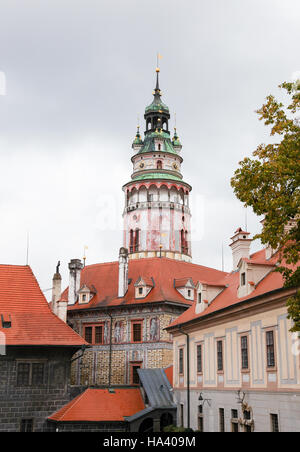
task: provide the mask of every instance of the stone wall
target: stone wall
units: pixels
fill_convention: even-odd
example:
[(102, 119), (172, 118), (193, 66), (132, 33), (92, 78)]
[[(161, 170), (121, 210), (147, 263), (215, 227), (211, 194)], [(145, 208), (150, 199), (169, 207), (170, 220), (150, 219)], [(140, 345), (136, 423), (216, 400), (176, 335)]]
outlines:
[[(46, 431), (50, 428), (47, 423), (47, 417), (57, 411), (64, 405), (70, 401), (70, 392), (68, 384), (70, 372), (70, 360), (74, 350), (67, 348), (57, 349), (32, 347), (25, 349), (14, 347), (7, 347), (6, 356), (0, 356), (0, 432), (15, 432), (20, 431), (21, 419), (33, 419), (33, 425), (34, 431)], [(26, 386), (18, 386), (17, 381), (17, 362), (31, 362), (43, 360), (45, 364), (43, 384)]]

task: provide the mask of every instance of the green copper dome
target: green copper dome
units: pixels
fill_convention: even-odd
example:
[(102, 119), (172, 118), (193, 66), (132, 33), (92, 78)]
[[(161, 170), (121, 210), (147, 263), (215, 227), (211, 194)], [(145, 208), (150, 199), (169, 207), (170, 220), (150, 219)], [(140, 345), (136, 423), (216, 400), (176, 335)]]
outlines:
[(181, 178), (178, 176), (173, 175), (168, 173), (157, 172), (153, 172), (151, 173), (145, 174), (134, 177), (133, 178), (134, 181), (138, 180), (157, 179), (165, 179), (170, 180), (181, 181)]

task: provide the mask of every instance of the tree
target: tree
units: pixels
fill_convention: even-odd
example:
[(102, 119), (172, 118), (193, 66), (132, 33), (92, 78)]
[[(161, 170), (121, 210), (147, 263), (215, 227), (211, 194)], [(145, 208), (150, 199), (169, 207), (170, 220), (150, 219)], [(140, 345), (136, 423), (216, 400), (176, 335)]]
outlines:
[(254, 237), (260, 239), (262, 243), (270, 245), (274, 250), (279, 249), (279, 260), (280, 266), (276, 269), (283, 274), (285, 287), (297, 287), (296, 295), (288, 300), (288, 316), (294, 320), (292, 331), (300, 331), (300, 269), (299, 265), (300, 257), (300, 121), (297, 115), (300, 109), (300, 79), (294, 83), (283, 82), (279, 87), (284, 90), (288, 100), (286, 106), (271, 95), (267, 97), (264, 105), (257, 111), (260, 120), (263, 120), (265, 125), (271, 125), (270, 135), (278, 138), (278, 143), (260, 144), (253, 153), (253, 158), (244, 158), (231, 180), (231, 184), (237, 197), (247, 206), (251, 206), (256, 214), (265, 216), (262, 232)]

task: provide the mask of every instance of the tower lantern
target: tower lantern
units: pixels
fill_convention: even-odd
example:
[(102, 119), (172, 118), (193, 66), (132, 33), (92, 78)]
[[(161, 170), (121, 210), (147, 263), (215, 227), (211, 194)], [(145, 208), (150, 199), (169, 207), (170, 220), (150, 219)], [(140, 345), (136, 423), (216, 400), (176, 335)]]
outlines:
[(139, 127), (132, 145), (134, 153), (132, 158), (133, 170), (130, 181), (122, 187), (125, 193), (125, 206), (123, 214), (124, 226), (123, 246), (128, 249), (130, 259), (150, 257), (167, 257), (191, 262), (191, 244), (190, 225), (191, 215), (189, 207), (189, 194), (192, 189), (190, 185), (183, 181), (181, 170), (182, 158), (180, 154), (181, 146), (176, 129), (172, 139), (170, 135), (169, 126), (170, 115), (168, 106), (162, 102), (159, 84), (159, 69), (156, 68), (156, 85), (154, 90), (152, 103), (146, 107), (144, 116), (145, 122), (144, 141), (141, 137)]

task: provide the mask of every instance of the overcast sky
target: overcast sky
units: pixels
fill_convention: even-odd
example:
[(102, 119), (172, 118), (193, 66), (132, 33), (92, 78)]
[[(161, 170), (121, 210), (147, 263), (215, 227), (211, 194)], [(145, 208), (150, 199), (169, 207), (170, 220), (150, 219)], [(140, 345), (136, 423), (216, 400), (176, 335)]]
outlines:
[[(230, 237), (237, 226), (245, 227), (245, 209), (234, 195), (229, 182), (241, 159), (254, 151), (258, 144), (269, 139), (268, 130), (259, 120), (255, 111), (270, 93), (279, 95), (278, 85), (300, 70), (300, 0), (58, 0), (0, 0), (0, 207), (1, 211), (0, 263), (25, 264), (27, 236), (29, 232), (29, 262), (43, 290), (49, 289), (56, 264), (60, 260), (64, 287), (68, 282), (67, 265), (70, 258), (83, 258), (83, 247), (87, 246), (87, 264), (116, 260), (122, 243), (121, 220), (123, 205), (122, 185), (130, 180), (132, 151), (131, 144), (135, 135), (138, 115), (144, 132), (144, 108), (152, 101), (157, 51), (162, 55), (160, 81), (164, 101), (170, 108), (172, 128), (176, 111), (178, 133), (183, 145), (183, 177), (193, 188), (191, 195), (194, 239), (192, 243), (193, 262), (222, 269), (221, 250), (223, 241), (225, 270), (231, 271)], [(248, 208), (247, 217), (248, 230), (254, 234), (260, 230), (260, 220)], [(254, 251), (260, 244), (253, 244)]]

